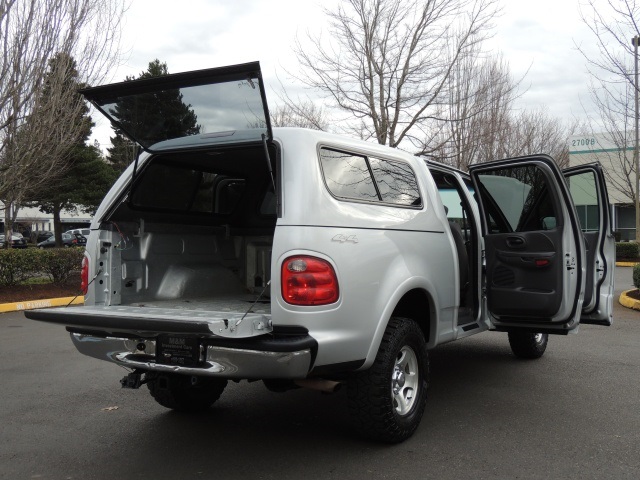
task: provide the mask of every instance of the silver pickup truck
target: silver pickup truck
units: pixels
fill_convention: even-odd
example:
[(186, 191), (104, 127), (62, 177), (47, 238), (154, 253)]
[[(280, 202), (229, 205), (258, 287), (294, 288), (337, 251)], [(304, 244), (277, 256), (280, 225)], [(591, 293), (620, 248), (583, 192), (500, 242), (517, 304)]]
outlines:
[(576, 332), (580, 323), (611, 324), (614, 269), (614, 245), (605, 183), (599, 165), (586, 165), (561, 172), (551, 158), (543, 155), (473, 165), (468, 174), (388, 147), (323, 132), (291, 128), (271, 128), (260, 68), (258, 62), (100, 86), (82, 92), (124, 134), (139, 144), (139, 156), (110, 190), (94, 218), (82, 268), (84, 306), (26, 311), (28, 318), (65, 325), (80, 353), (130, 368), (121, 385), (134, 389), (145, 383), (156, 401), (171, 409), (194, 411), (209, 408), (221, 395), (229, 380), (262, 380), (269, 389), (281, 391), (302, 386), (330, 392), (345, 384), (354, 426), (363, 436), (387, 442), (402, 442), (417, 429), (426, 404), (429, 367), (428, 351), (441, 344), (486, 331), (506, 332), (515, 356), (535, 359), (544, 353), (549, 335)]

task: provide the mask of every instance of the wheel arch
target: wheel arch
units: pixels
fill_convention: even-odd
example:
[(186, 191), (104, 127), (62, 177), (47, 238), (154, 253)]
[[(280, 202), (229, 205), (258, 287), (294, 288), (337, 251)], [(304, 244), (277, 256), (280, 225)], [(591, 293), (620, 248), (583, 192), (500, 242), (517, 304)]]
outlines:
[(383, 335), (392, 317), (410, 318), (416, 322), (423, 333), (427, 344), (431, 346), (437, 337), (438, 305), (437, 298), (423, 281), (414, 278), (399, 286), (381, 317), (371, 344), (365, 362), (359, 370), (368, 369), (373, 363), (380, 346)]
[(433, 301), (429, 293), (424, 289), (414, 288), (404, 294), (395, 307), (390, 317), (400, 317), (409, 318), (415, 321), (422, 331), (426, 342), (429, 343), (430, 339), (435, 337), (435, 333), (432, 329), (436, 323), (430, 320), (435, 316), (435, 310), (433, 310)]

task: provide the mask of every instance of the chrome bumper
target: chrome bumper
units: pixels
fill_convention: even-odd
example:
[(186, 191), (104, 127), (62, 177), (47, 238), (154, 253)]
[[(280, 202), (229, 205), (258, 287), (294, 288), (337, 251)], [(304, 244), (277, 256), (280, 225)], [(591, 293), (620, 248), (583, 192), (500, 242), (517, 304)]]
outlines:
[(125, 338), (101, 337), (71, 332), (71, 339), (79, 352), (91, 357), (112, 362), (126, 367), (153, 371), (178, 373), (188, 375), (198, 375), (242, 379), (260, 379), (275, 378), (300, 379), (306, 377), (311, 367), (312, 353), (310, 348), (293, 351), (279, 352), (215, 346), (203, 346), (204, 364), (200, 367), (190, 367), (160, 364), (155, 363), (155, 340), (136, 340)]

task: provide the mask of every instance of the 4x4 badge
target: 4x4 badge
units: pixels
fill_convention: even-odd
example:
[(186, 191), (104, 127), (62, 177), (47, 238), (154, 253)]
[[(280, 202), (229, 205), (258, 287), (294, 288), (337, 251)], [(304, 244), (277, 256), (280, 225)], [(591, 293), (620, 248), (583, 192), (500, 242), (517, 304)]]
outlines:
[(359, 242), (356, 235), (349, 235), (349, 236), (342, 234), (336, 234), (332, 239), (332, 241), (334, 241), (342, 243), (348, 242), (357, 243)]

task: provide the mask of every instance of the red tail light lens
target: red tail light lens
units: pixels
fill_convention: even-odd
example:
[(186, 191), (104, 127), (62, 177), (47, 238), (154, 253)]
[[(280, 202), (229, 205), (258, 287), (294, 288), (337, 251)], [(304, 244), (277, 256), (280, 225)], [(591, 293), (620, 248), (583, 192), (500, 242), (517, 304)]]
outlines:
[(82, 261), (81, 278), (81, 285), (80, 287), (83, 294), (86, 295), (88, 290), (89, 278), (89, 259), (85, 256)]
[(283, 262), (281, 272), (281, 286), (283, 299), (288, 303), (295, 305), (324, 305), (336, 302), (339, 297), (339, 290), (337, 277), (333, 268), (329, 262), (315, 257), (307, 256), (296, 256), (288, 258)]

